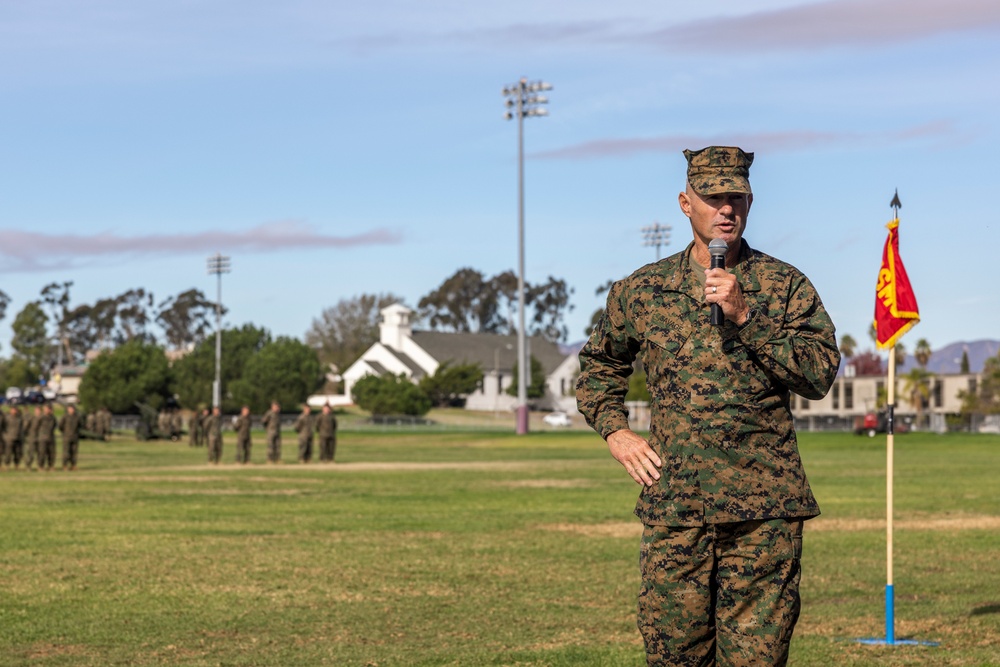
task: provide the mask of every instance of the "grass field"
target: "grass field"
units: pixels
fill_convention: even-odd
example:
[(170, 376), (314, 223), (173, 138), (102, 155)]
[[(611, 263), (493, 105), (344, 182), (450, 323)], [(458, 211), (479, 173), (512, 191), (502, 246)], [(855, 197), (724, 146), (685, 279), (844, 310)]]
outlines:
[[(285, 466), (206, 466), (204, 450), (173, 443), (83, 442), (78, 472), (0, 473), (0, 665), (177, 665), (371, 666), (414, 665), (640, 665), (644, 657), (634, 622), (639, 526), (630, 513), (638, 489), (609, 456), (597, 436), (583, 432), (537, 433), (522, 437), (486, 431), (382, 432), (356, 430), (340, 433), (337, 465), (295, 465), (293, 438), (285, 439)], [(897, 436), (896, 636), (940, 641), (940, 647), (869, 647), (850, 640), (884, 634), (884, 441), (839, 434), (801, 434), (801, 449), (824, 516), (807, 524), (802, 589), (804, 609), (792, 648), (791, 665), (1000, 665), (1000, 436)], [(262, 436), (256, 436), (254, 460), (263, 459)], [(230, 435), (223, 460), (235, 456)]]

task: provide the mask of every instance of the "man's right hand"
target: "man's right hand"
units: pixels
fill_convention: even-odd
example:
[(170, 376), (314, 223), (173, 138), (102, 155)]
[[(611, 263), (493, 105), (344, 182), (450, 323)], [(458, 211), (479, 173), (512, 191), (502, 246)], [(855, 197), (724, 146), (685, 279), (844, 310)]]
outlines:
[(629, 429), (621, 429), (610, 434), (606, 439), (611, 454), (626, 470), (637, 483), (647, 486), (652, 486), (661, 477), (658, 469), (663, 463), (645, 439)]

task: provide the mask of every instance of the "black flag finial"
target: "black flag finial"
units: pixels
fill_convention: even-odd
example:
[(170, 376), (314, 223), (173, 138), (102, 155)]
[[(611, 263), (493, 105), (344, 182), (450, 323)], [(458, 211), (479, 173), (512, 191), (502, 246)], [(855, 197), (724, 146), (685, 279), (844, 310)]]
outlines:
[(901, 203), (898, 194), (898, 187), (895, 191), (894, 197), (890, 203), (890, 207), (894, 209), (894, 217), (898, 219), (898, 211), (901, 207)]

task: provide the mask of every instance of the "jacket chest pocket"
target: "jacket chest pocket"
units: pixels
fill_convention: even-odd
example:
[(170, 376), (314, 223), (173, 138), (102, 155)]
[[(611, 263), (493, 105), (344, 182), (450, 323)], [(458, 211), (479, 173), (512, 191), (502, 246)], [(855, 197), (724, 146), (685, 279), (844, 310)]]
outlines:
[(690, 372), (690, 350), (686, 350), (691, 333), (682, 329), (656, 329), (649, 331), (645, 339), (642, 360), (647, 376), (647, 386), (651, 395), (661, 397), (668, 393), (676, 393), (679, 388), (687, 384), (689, 379), (684, 376)]

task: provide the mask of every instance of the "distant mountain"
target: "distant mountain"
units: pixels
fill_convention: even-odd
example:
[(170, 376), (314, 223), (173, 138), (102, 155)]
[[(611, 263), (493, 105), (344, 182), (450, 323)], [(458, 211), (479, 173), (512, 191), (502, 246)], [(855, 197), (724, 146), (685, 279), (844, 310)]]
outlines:
[[(970, 341), (959, 341), (933, 351), (927, 366), (927, 370), (936, 374), (944, 374), (959, 373), (961, 369), (961, 361), (963, 350), (967, 350), (969, 361), (970, 372), (977, 373), (982, 372), (986, 359), (996, 356), (1000, 353), (1000, 340), (987, 340)], [(912, 355), (912, 345), (916, 343), (904, 339), (904, 343), (908, 350), (905, 362), (899, 369), (898, 373), (902, 374), (917, 366), (917, 362)], [(578, 354), (586, 342), (583, 340), (559, 346), (560, 351), (565, 355)]]
[[(1000, 353), (1000, 340), (980, 340), (968, 342), (959, 341), (933, 351), (926, 370), (936, 374), (961, 373), (961, 362), (963, 351), (967, 351), (970, 372), (977, 373), (982, 372), (986, 360)], [(906, 360), (897, 372), (905, 373), (918, 365), (912, 354), (912, 342), (904, 339), (904, 344), (907, 349)]]

